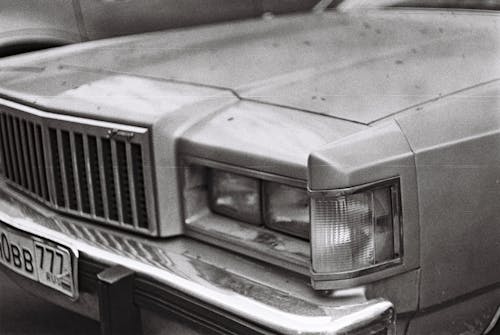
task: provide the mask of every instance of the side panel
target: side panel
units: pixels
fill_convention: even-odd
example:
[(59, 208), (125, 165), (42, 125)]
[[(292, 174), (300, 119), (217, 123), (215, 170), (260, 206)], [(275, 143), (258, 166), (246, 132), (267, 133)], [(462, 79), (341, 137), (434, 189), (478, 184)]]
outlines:
[(94, 39), (166, 29), (170, 28), (210, 23), (220, 21), (252, 17), (257, 15), (255, 0), (136, 0), (123, 1), (117, 0), (79, 0), (86, 29), (89, 38)]
[[(433, 307), (437, 313), (442, 311), (440, 318), (427, 318), (435, 321), (435, 331), (439, 334), (439, 323), (444, 327), (445, 319), (453, 318), (453, 314), (437, 307), (455, 304), (457, 300), (465, 300), (485, 292), (498, 290), (500, 283), (500, 82), (497, 81), (447, 98), (401, 115), (397, 119), (414, 152), (417, 171), (421, 243), (420, 251), (421, 275), (420, 309), (425, 310)], [(468, 322), (477, 317), (471, 314), (469, 321), (459, 320), (455, 322)], [(496, 302), (484, 299), (484, 304), (494, 304)]]

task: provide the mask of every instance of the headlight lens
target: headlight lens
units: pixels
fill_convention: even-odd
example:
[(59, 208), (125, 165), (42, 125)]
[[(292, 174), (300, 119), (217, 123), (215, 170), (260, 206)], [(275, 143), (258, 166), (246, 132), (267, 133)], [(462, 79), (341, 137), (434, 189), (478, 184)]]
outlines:
[(300, 237), (305, 239), (309, 239), (310, 232), (309, 205), (309, 196), (306, 190), (299, 188), (273, 182), (263, 182), (264, 213), (264, 219), (265, 223), (269, 228), (277, 230)]
[(397, 185), (392, 185), (385, 187), (379, 187), (374, 189), (353, 194), (337, 196), (314, 196), (311, 200), (311, 224), (312, 262), (313, 270), (317, 273), (335, 273), (358, 270), (376, 265), (395, 258), (398, 254), (399, 234), (395, 224), (399, 196)]
[(213, 212), (227, 216), (256, 225), (261, 225), (261, 214), (260, 181), (257, 179), (228, 172), (210, 168), (209, 173), (209, 199), (210, 207)]

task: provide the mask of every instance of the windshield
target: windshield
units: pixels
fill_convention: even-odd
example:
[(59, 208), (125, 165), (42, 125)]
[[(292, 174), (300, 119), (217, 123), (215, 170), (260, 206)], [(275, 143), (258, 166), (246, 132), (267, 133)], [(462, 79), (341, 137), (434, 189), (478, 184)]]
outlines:
[(332, 1), (337, 3), (337, 9), (343, 11), (347, 11), (362, 8), (400, 7), (410, 7), (441, 8), (475, 9), (484, 10), (500, 10), (500, 0), (422, 0), (418, 1), (412, 0), (355, 0), (346, 0), (342, 1)]

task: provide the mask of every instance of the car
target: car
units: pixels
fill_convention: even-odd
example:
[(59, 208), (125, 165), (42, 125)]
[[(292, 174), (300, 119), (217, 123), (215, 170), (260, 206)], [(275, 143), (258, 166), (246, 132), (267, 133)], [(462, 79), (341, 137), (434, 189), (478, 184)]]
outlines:
[(220, 0), (200, 1), (196, 0), (180, 1), (150, 0), (137, 1), (57, 0), (1, 0), (0, 5), (0, 57), (78, 42), (179, 27), (255, 17), (267, 13), (281, 14), (309, 10), (318, 1), (308, 0)]
[(194, 334), (496, 334), (500, 315), (500, 65), (500, 13), (481, 9), (384, 8), (342, 12), (331, 10), (183, 29), (88, 42), (3, 59), (0, 63), (0, 117), (2, 174), (0, 192), (0, 268), (22, 288), (73, 311), (100, 321), (103, 334), (169, 333)]

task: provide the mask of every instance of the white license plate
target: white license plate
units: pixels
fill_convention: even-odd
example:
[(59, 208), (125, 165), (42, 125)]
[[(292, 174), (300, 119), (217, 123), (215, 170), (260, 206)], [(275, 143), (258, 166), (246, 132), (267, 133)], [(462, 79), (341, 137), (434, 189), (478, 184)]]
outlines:
[(0, 223), (0, 263), (19, 274), (45, 285), (73, 298), (76, 298), (77, 291), (75, 282), (76, 276), (76, 269), (74, 256), (70, 249), (51, 241), (30, 235), (26, 233), (13, 229), (9, 228)]

